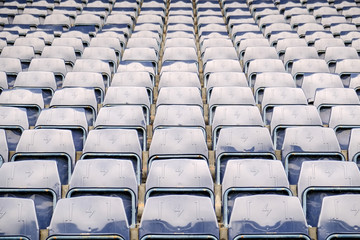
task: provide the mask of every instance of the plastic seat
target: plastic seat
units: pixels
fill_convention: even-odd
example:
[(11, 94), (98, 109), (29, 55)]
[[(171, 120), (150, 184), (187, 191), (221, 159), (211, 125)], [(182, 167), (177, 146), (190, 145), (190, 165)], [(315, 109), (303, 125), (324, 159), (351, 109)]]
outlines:
[[(120, 239), (129, 239), (129, 226), (126, 217), (123, 201), (119, 198), (114, 197), (92, 196), (84, 196), (80, 197), (63, 199), (59, 200), (54, 212), (49, 228), (49, 240), (74, 238), (81, 239), (87, 238)], [(72, 215), (68, 215), (71, 208), (72, 210)], [(89, 228), (92, 231), (89, 233)]]
[(322, 117), (323, 124), (328, 124), (329, 122), (330, 117), (331, 113), (331, 108), (332, 106), (343, 105), (359, 105), (360, 103), (356, 93), (353, 89), (341, 88), (327, 88), (323, 89), (318, 89), (316, 92), (314, 100), (314, 106), (316, 106), (319, 112), (321, 119)]
[(89, 47), (108, 47), (114, 49), (115, 52), (119, 62), (122, 51), (124, 47), (123, 43), (117, 38), (111, 37), (95, 37), (91, 39)]
[(200, 48), (201, 54), (203, 54), (207, 48), (212, 47), (220, 47), (218, 46), (227, 47), (232, 47), (234, 46), (232, 41), (228, 38), (206, 38), (202, 40), (204, 41), (200, 41)]
[(349, 161), (351, 161), (355, 162), (358, 166), (360, 168), (359, 154), (360, 152), (358, 141), (359, 137), (359, 130), (358, 128), (354, 128), (351, 130), (350, 137), (348, 147), (348, 157)]
[(46, 25), (55, 26), (59, 26), (59, 25), (64, 29), (69, 29), (71, 26), (72, 25), (69, 16), (64, 15), (66, 14), (54, 13), (56, 14), (52, 14), (45, 17), (44, 22), (43, 24)]
[(302, 90), (298, 88), (286, 87), (269, 87), (265, 89), (263, 95), (261, 106), (263, 117), (264, 122), (267, 126), (271, 120), (274, 107), (282, 105), (307, 105), (307, 101), (305, 96)]
[(272, 33), (273, 32), (290, 31), (292, 31), (292, 27), (287, 23), (272, 23), (264, 28), (264, 34), (267, 39), (269, 39)]
[(97, 16), (93, 14), (81, 14), (76, 17), (74, 24), (75, 27), (79, 27), (77, 29), (81, 31), (82, 28), (89, 33), (92, 34), (102, 27), (102, 23), (103, 24), (100, 16)]
[(336, 23), (338, 24), (333, 24), (330, 26), (330, 30), (335, 37), (341, 35), (341, 32), (346, 31), (357, 31), (357, 28), (355, 24), (349, 23)]
[(343, 9), (342, 14), (343, 15), (348, 18), (351, 18), (353, 16), (360, 15), (360, 10), (356, 7), (347, 7)]
[(247, 73), (249, 68), (249, 65), (252, 60), (259, 59), (279, 59), (278, 56), (274, 47), (247, 47), (244, 55), (243, 62), (243, 68), (245, 73)]
[(253, 32), (260, 31), (260, 29), (258, 25), (254, 23), (239, 23), (241, 24), (236, 24), (231, 27), (230, 32), (230, 36), (232, 40), (237, 39), (235, 38), (245, 32)]
[(294, 7), (286, 9), (284, 11), (283, 15), (284, 15), (286, 19), (292, 18), (293, 16), (302, 15), (307, 15), (309, 14), (308, 10), (304, 7), (302, 6), (298, 6), (300, 7)]
[(149, 150), (148, 169), (151, 169), (151, 164), (155, 161), (160, 161), (166, 159), (201, 159), (208, 161), (208, 151), (205, 137), (203, 131), (200, 129), (183, 127), (181, 128), (168, 128), (158, 129), (154, 131), (152, 141)]
[(238, 60), (232, 60), (219, 59), (215, 60), (211, 60), (207, 62), (204, 66), (204, 71), (203, 69), (204, 75), (204, 84), (206, 87), (209, 78), (212, 73), (221, 72), (221, 73), (226, 72), (243, 72), (240, 64)]
[(251, 89), (247, 87), (214, 87), (211, 92), (211, 97), (210, 95), (208, 103), (209, 107), (209, 122), (211, 125), (213, 117), (213, 116), (218, 106), (235, 105), (255, 105), (255, 103), (253, 95)]
[(179, 61), (190, 62), (196, 62), (197, 64), (197, 60), (198, 58), (196, 53), (196, 49), (195, 49), (191, 47), (169, 47), (164, 50), (162, 61), (163, 65), (164, 64), (167, 62)]
[(291, 127), (308, 126), (322, 126), (322, 122), (320, 117), (317, 111), (316, 107), (312, 106), (294, 105), (288, 105), (290, 106), (283, 105), (285, 106), (277, 106), (273, 108), (273, 113), (270, 125), (270, 132), (272, 136), (275, 148), (280, 149), (283, 143), (285, 131), (286, 129)]
[(215, 150), (215, 154), (216, 176), (216, 183), (219, 184), (221, 183), (223, 178), (225, 169), (229, 160), (234, 159), (240, 160), (241, 159), (263, 159), (276, 160), (275, 150), (271, 140), (271, 136), (266, 128), (253, 126), (249, 127), (235, 126), (222, 129), (220, 132)]
[(26, 109), (28, 117), (29, 124), (34, 127), (35, 122), (41, 111), (44, 107), (44, 102), (42, 94), (40, 90), (38, 91), (34, 89), (33, 90), (23, 89), (11, 89), (5, 90), (1, 93), (0, 98), (0, 105), (3, 106), (18, 107), (22, 107)]
[(150, 74), (147, 72), (138, 71), (136, 72), (123, 72), (123, 71), (115, 74), (113, 77), (111, 84), (112, 87), (145, 87), (147, 91), (149, 96), (150, 102), (153, 102), (153, 89), (155, 84), (152, 80)]
[[(35, 208), (33, 200), (29, 199), (25, 199), (9, 197), (2, 197), (0, 200), (0, 209), (5, 209), (7, 214), (2, 214), (2, 221), (0, 222), (0, 226), (2, 230), (2, 238), (22, 238), (28, 240), (39, 240), (39, 228), (37, 220)], [(14, 218), (15, 215), (18, 218)]]
[(170, 87), (195, 87), (199, 89), (200, 91), (201, 87), (199, 77), (196, 73), (190, 72), (164, 72), (160, 75), (160, 79), (158, 87), (159, 91), (161, 88)]
[(138, 37), (140, 38), (130, 38), (127, 43), (126, 47), (129, 48), (151, 48), (155, 50), (157, 56), (158, 56), (160, 51), (160, 47), (156, 39), (154, 38), (142, 38)]
[(57, 83), (58, 87), (60, 87), (65, 76), (67, 72), (64, 60), (59, 58), (35, 58), (31, 60), (28, 71), (40, 71), (53, 72), (56, 78)]
[(154, 131), (157, 129), (168, 128), (181, 127), (200, 129), (203, 131), (204, 136), (206, 136), (205, 122), (204, 121), (203, 114), (200, 108), (196, 106), (182, 105), (162, 105), (157, 108), (155, 118), (153, 123), (153, 127)]
[(162, 105), (180, 105), (195, 106), (199, 106), (202, 110), (203, 108), (203, 104), (201, 96), (201, 93), (198, 88), (194, 87), (168, 87), (166, 88), (162, 88), (159, 92), (156, 104), (156, 108), (157, 108)]
[(10, 31), (1, 31), (0, 33), (0, 37), (4, 39), (9, 43), (14, 43), (17, 38), (19, 38), (19, 34), (18, 31), (14, 31), (8, 30)]
[(165, 40), (164, 48), (177, 47), (191, 47), (195, 49), (196, 49), (196, 47), (194, 39), (188, 38), (170, 38)]
[(126, 72), (146, 72), (150, 75), (151, 81), (151, 82), (155, 83), (155, 71), (153, 67), (151, 66), (144, 65), (143, 63), (137, 62), (132, 62), (126, 63), (120, 62), (117, 71), (117, 73)]
[[(144, 31), (134, 31), (131, 36), (131, 38), (152, 38), (156, 39), (157, 43), (158, 41), (159, 46), (162, 40), (161, 36), (158, 33), (150, 31), (142, 30)], [(168, 33), (167, 35), (169, 35)], [(152, 53), (151, 54), (152, 56)]]
[(35, 130), (24, 130), (22, 134), (19, 142), (16, 148), (16, 153), (12, 156), (11, 161), (36, 160), (51, 160), (56, 161), (58, 168), (61, 184), (67, 184), (70, 179), (73, 166), (75, 163), (75, 149), (72, 136), (71, 131), (67, 130), (49, 129), (37, 129)]
[(95, 93), (97, 101), (97, 103), (102, 103), (104, 98), (105, 92), (105, 87), (102, 75), (100, 73), (84, 72), (68, 72), (63, 82), (62, 87), (65, 88), (86, 88), (93, 89)]
[(207, 102), (209, 102), (211, 94), (212, 91), (214, 87), (248, 87), (248, 85), (246, 77), (244, 73), (240, 72), (216, 72), (210, 74), (207, 83), (206, 87), (207, 91)]
[(81, 58), (83, 59), (77, 59), (74, 66), (72, 71), (75, 72), (90, 72), (101, 73), (103, 77), (105, 86), (109, 87), (110, 83), (110, 80), (112, 75), (110, 67), (107, 63), (101, 60), (97, 59), (85, 59)]
[(359, 91), (360, 81), (359, 83), (360, 79), (360, 74), (351, 74), (350, 80), (349, 87), (350, 88), (355, 90), (358, 96), (359, 96), (360, 92)]
[(90, 43), (90, 39), (91, 39), (88, 33), (85, 33), (78, 30), (80, 29), (76, 29), (72, 28), (70, 30), (65, 32), (61, 34), (61, 38), (77, 38), (81, 39), (81, 40), (85, 46), (88, 46)]
[[(276, 23), (286, 23), (286, 21), (283, 15), (281, 14), (270, 14), (272, 15), (267, 15), (263, 17), (261, 17), (258, 23), (260, 28), (264, 30), (269, 26)], [(269, 31), (267, 30), (266, 30), (267, 32)], [(271, 27), (272, 28), (275, 26)], [(265, 35), (266, 37), (266, 34)]]
[(257, 39), (244, 39), (240, 41), (237, 47), (239, 55), (240, 60), (241, 59), (243, 58), (247, 47), (270, 47), (270, 45), (267, 39), (263, 38), (259, 38)]
[(150, 118), (150, 106), (149, 97), (145, 87), (109, 87), (108, 90), (104, 100), (103, 105), (105, 107), (120, 105), (135, 105), (140, 106), (143, 108), (144, 114), (147, 124), (149, 124)]
[(293, 61), (291, 69), (291, 74), (292, 74), (297, 86), (301, 86), (302, 85), (302, 81), (305, 75), (315, 73), (330, 73), (330, 71), (327, 64), (325, 60), (321, 59), (301, 59)]
[(4, 129), (0, 129), (0, 168), (3, 163), (8, 161), (9, 151), (6, 135), (6, 133)]
[[(334, 238), (342, 239), (351, 238), (358, 238), (360, 233), (356, 230), (359, 219), (356, 208), (354, 208), (358, 203), (360, 199), (360, 195), (348, 194), (343, 194), (343, 195), (323, 197), (322, 207), (320, 212), (319, 221), (317, 225), (317, 235), (319, 240), (326, 240)], [(332, 220), (336, 218), (336, 221)], [(341, 209), (341, 211), (337, 210)]]
[(52, 108), (50, 109), (45, 109), (41, 112), (37, 121), (35, 125), (35, 129), (66, 129), (71, 130), (73, 138), (75, 148), (77, 151), (81, 151), (85, 142), (88, 131), (88, 125), (86, 117), (85, 110), (81, 109), (69, 108)]
[[(0, 169), (0, 198), (8, 196), (33, 199), (34, 201), (39, 227), (40, 229), (44, 229), (49, 225), (51, 217), (57, 201), (61, 198), (61, 186), (57, 167), (55, 161), (32, 160), (32, 161), (9, 162), (4, 164)], [(43, 181), (44, 177), (48, 180)], [(10, 177), (12, 180), (8, 181)]]
[(360, 113), (360, 109), (359, 106), (343, 105), (344, 106), (341, 105), (337, 106), (333, 106), (331, 109), (331, 113), (329, 123), (329, 127), (333, 128), (337, 136), (341, 149), (344, 150), (348, 149), (349, 141), (350, 137), (350, 133), (353, 128), (359, 128), (359, 125), (357, 119)]
[(298, 39), (299, 37), (296, 31), (283, 31), (279, 32), (273, 32), (269, 39), (270, 46), (274, 46), (276, 47), (278, 40), (288, 38), (294, 38)]
[(235, 47), (209, 47), (205, 49), (203, 54), (202, 57), (203, 64), (205, 64), (208, 60), (221, 59), (232, 59), (237, 60), (238, 58), (236, 51), (234, 48)]
[(317, 53), (316, 48), (312, 47), (287, 47), (285, 51), (284, 58), (283, 63), (284, 61), (285, 69), (288, 69), (286, 70), (291, 71), (292, 64), (295, 60), (304, 59), (318, 59), (319, 57)]
[(42, 51), (45, 46), (45, 42), (43, 39), (39, 38), (26, 37), (24, 38), (17, 38), (14, 43), (14, 46), (28, 46), (33, 47), (33, 50), (35, 54), (41, 54)]
[[(234, 159), (228, 161), (224, 176), (222, 183), (222, 187), (223, 211), (224, 225), (228, 226), (230, 216), (232, 215), (232, 211), (236, 198), (250, 196), (248, 195), (267, 194), (271, 194), (293, 196), (282, 164), (278, 161), (258, 159)], [(235, 211), (233, 214), (237, 214)]]
[(255, 100), (256, 104), (261, 104), (263, 97), (264, 90), (268, 87), (292, 87), (296, 88), (295, 83), (291, 75), (291, 74), (284, 72), (264, 72), (262, 73), (258, 73), (257, 76), (256, 80), (254, 84)]
[[(77, 162), (69, 185), (69, 190), (67, 194), (67, 198), (73, 198), (92, 195), (93, 196), (108, 196), (121, 198), (123, 202), (124, 207), (127, 217), (127, 221), (131, 228), (135, 226), (136, 221), (138, 185), (132, 163), (130, 160), (102, 159), (89, 159)], [(85, 177), (87, 181), (83, 181)], [(120, 177), (122, 180), (118, 181)]]
[(6, 58), (18, 58), (21, 62), (23, 64), (29, 64), (29, 63), (35, 56), (34, 50), (33, 47), (27, 46), (7, 46), (2, 49), (0, 56)]
[(290, 21), (290, 26), (296, 30), (298, 26), (303, 24), (310, 23), (316, 23), (316, 20), (314, 16), (309, 14), (297, 14), (299, 15), (295, 15), (291, 16)]
[(319, 55), (324, 57), (326, 49), (329, 47), (345, 47), (345, 46), (344, 42), (340, 39), (336, 38), (322, 38), (315, 40), (314, 45), (314, 46), (317, 50)]
[(133, 129), (137, 130), (138, 136), (144, 151), (146, 150), (147, 142), (147, 128), (145, 119), (142, 108), (139, 106), (130, 106), (124, 105), (122, 106), (105, 107), (100, 109), (98, 116), (94, 125), (94, 129)]
[(333, 129), (320, 127), (296, 127), (294, 128), (288, 128), (285, 133), (284, 143), (282, 147), (282, 161), (284, 165), (286, 173), (288, 176), (290, 184), (297, 184), (301, 166), (304, 161), (325, 160), (330, 160), (345, 161), (345, 158), (342, 153), (334, 131)]
[(253, 87), (255, 82), (256, 82), (257, 75), (260, 73), (269, 72), (278, 72), (278, 73), (282, 72), (286, 72), (286, 71), (282, 62), (280, 59), (255, 59), (251, 61), (250, 60), (247, 71), (248, 78), (248, 82), (249, 86)]
[(52, 43), (52, 47), (56, 46), (73, 47), (74, 51), (77, 56), (81, 56), (83, 52), (84, 48), (82, 41), (78, 38), (66, 37), (63, 37), (59, 38), (55, 38)]
[(325, 28), (330, 28), (332, 25), (337, 24), (342, 24), (347, 22), (345, 16), (341, 15), (323, 15), (321, 19), (321, 23), (324, 27)]
[(341, 60), (336, 63), (335, 73), (339, 75), (345, 87), (348, 87), (350, 83), (350, 79), (352, 74), (357, 74), (360, 72), (356, 69), (360, 69), (358, 68), (360, 65), (360, 59), (343, 59), (345, 60)]
[(186, 194), (189, 195), (205, 196), (211, 198), (213, 205), (215, 202), (215, 196), (213, 190), (213, 183), (210, 171), (206, 161), (191, 159), (173, 159), (169, 160), (154, 161), (153, 162), (147, 178), (146, 185), (145, 201), (154, 196), (171, 195), (175, 194), (182, 195)]
[(118, 66), (118, 59), (114, 50), (110, 48), (106, 47), (88, 47), (86, 48), (85, 48), (83, 53), (82, 58), (92, 59), (96, 59), (101, 60), (109, 64), (110, 68), (114, 74)]
[(1, 72), (5, 72), (7, 77), (7, 82), (8, 86), (13, 86), (14, 82), (13, 82), (18, 73), (22, 71), (22, 68), (20, 60), (16, 58), (0, 58), (0, 70)]
[(349, 44), (355, 39), (356, 39), (360, 38), (360, 33), (357, 31), (352, 31), (348, 32), (346, 31), (342, 31), (340, 35), (340, 39), (342, 39), (343, 40), (345, 44)]
[(122, 57), (122, 61), (125, 62), (142, 62), (146, 64), (148, 64), (154, 68), (156, 74), (157, 72), (157, 66), (158, 58), (154, 49), (148, 48), (126, 48), (124, 52)]
[[(171, 195), (169, 196), (150, 197), (146, 202), (139, 229), (139, 239), (143, 240), (151, 238), (165, 238), (170, 239), (177, 238), (181, 232), (181, 237), (195, 237), (198, 239), (210, 239), (214, 240), (219, 239), (219, 230), (214, 209), (210, 198), (204, 197), (185, 195)], [(199, 225), (199, 220), (202, 219), (202, 220), (201, 227)], [(162, 213), (159, 217), (160, 208)]]
[(349, 47), (329, 47), (331, 46), (327, 47), (325, 52), (325, 56), (324, 58), (328, 65), (330, 69), (334, 71), (335, 68), (336, 70), (336, 63), (341, 60), (348, 59), (358, 59), (359, 57), (355, 48)]
[(229, 127), (263, 127), (263, 121), (260, 114), (259, 109), (255, 106), (218, 106), (213, 118), (212, 127), (213, 149), (216, 149), (217, 140), (222, 129)]
[(280, 39), (277, 41), (276, 50), (278, 54), (280, 59), (283, 60), (283, 57), (287, 48), (290, 47), (307, 47), (307, 44), (305, 40), (300, 38), (283, 38), (285, 39)]
[(65, 64), (67, 64), (71, 66), (71, 67), (74, 66), (75, 60), (76, 62), (76, 57), (74, 48), (69, 46), (46, 46), (43, 50), (41, 56), (43, 58), (59, 58), (64, 60)]
[(14, 88), (20, 88), (37, 89), (41, 89), (44, 101), (45, 104), (49, 104), (52, 96), (55, 91), (56, 91), (57, 87), (55, 77), (53, 73), (51, 72), (20, 72), (16, 78), (15, 82), (14, 83)]
[(233, 214), (231, 216), (229, 225), (228, 238), (232, 240), (247, 238), (265, 239), (274, 238), (279, 239), (283, 238), (298, 239), (310, 239), (307, 226), (306, 220), (302, 211), (300, 202), (296, 197), (267, 194), (268, 195), (261, 195), (249, 196), (235, 199), (233, 210)]
[(316, 8), (314, 8), (313, 13), (313, 15), (317, 18), (322, 18), (322, 16), (327, 15), (337, 15), (339, 14), (336, 9), (336, 8), (332, 6), (328, 6), (326, 3), (325, 6), (320, 6)]
[(307, 99), (309, 103), (313, 103), (315, 96), (316, 90), (320, 88), (341, 88), (344, 86), (343, 85), (340, 78), (337, 74), (325, 73), (314, 73), (312, 74), (306, 74), (304, 75), (301, 87), (302, 88)]
[(96, 129), (89, 132), (88, 136), (83, 149), (83, 153), (80, 158), (83, 160), (98, 158), (116, 159), (131, 160), (136, 176), (138, 183), (140, 183), (141, 174), (142, 156), (142, 147), (141, 147), (137, 131), (133, 129)]
[(302, 163), (301, 171), (299, 176), (298, 189), (298, 196), (302, 204), (303, 209), (307, 222), (311, 226), (317, 226), (323, 198), (327, 196), (330, 196), (342, 194), (359, 194), (360, 190), (359, 186), (360, 182), (360, 174), (355, 162), (331, 161), (308, 161)]
[(50, 103), (50, 108), (57, 108), (61, 107), (70, 108), (80, 108), (85, 110), (86, 116), (87, 121), (89, 126), (92, 126), (95, 121), (97, 114), (98, 109), (97, 108), (97, 103), (95, 93), (92, 89), (80, 88), (63, 88), (55, 92), (53, 97)]

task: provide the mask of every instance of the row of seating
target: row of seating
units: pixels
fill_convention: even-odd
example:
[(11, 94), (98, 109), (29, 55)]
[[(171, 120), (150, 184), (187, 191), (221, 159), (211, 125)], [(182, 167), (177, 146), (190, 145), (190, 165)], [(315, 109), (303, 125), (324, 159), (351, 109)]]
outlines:
[[(292, 36), (291, 41), (310, 38), (301, 23), (294, 24), (290, 30), (275, 27), (272, 16), (285, 18), (282, 11), (293, 10), (298, 3), (289, 1), (289, 9), (280, 2), (255, 1), (244, 3), (230, 1), (185, 1), (105, 2), (101, 1), (57, 3), (47, 7), (48, 13), (70, 15), (70, 28), (51, 27), (51, 32), (44, 31), (40, 25), (23, 33), (27, 36), (19, 38), (7, 29), (17, 19), (39, 3), (26, 4), (14, 14), (1, 33), (8, 37), (7, 44), (11, 45), (10, 35), (15, 36), (14, 46), (3, 46), (1, 54), (4, 88), (0, 95), (2, 118), (1, 131), (4, 161), (1, 167), (0, 230), (7, 238), (21, 235), (31, 239), (39, 239), (39, 229), (48, 229), (48, 239), (90, 238), (103, 239), (189, 238), (234, 239), (250, 237), (263, 238), (310, 238), (309, 226), (318, 227), (317, 239), (331, 238), (339, 233), (356, 238), (360, 234), (357, 228), (360, 173), (357, 164), (357, 116), (359, 100), (354, 89), (343, 89), (342, 72), (336, 72), (343, 63), (349, 68), (353, 60), (331, 55), (331, 48), (324, 50), (324, 57), (315, 50), (314, 62), (306, 56), (302, 61), (288, 57), (295, 48), (284, 41), (283, 56), (278, 54), (277, 49), (284, 37)], [(30, 61), (23, 61), (17, 50), (24, 38), (49, 35), (41, 51), (30, 53)], [(29, 226), (24, 228), (24, 205), (29, 205)], [(12, 229), (4, 228), (15, 216), (17, 221)], [(266, 40), (267, 46), (256, 45), (256, 39)], [(339, 50), (356, 52), (356, 47), (344, 47)], [(307, 66), (300, 71), (295, 69), (300, 61)], [(312, 51), (312, 46), (302, 46), (297, 50)], [(267, 50), (275, 52), (274, 58), (267, 58)], [(320, 62), (324, 67), (316, 71), (315, 62)], [(332, 89), (328, 79), (334, 79), (336, 88)], [(309, 15), (319, 12), (309, 6)], [(36, 79), (30, 87), (27, 76)], [(351, 83), (356, 74), (351, 66)], [(215, 151), (214, 161), (208, 146)], [(10, 71), (10, 61), (17, 67)], [(335, 28), (330, 25), (332, 39)]]

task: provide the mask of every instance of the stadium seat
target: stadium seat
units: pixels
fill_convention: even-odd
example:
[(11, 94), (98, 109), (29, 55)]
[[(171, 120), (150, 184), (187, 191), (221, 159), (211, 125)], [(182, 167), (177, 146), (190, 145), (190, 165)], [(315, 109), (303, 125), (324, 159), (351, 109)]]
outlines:
[(61, 239), (87, 239), (91, 238), (96, 239), (100, 238), (105, 239), (116, 239), (120, 240), (129, 238), (130, 233), (123, 202), (120, 198), (114, 197), (92, 196), (82, 196), (84, 197), (68, 198), (59, 200), (55, 209), (49, 228), (49, 235), (48, 240)]
[(345, 47), (345, 46), (344, 42), (340, 39), (336, 38), (319, 38), (314, 41), (314, 46), (317, 50), (318, 53), (320, 57), (324, 57), (327, 47)]
[(255, 100), (256, 104), (261, 104), (262, 102), (264, 91), (267, 87), (286, 87), (295, 88), (295, 82), (292, 77), (291, 74), (284, 72), (266, 72), (262, 73), (259, 73), (254, 84), (254, 90)]
[(360, 150), (358, 142), (359, 134), (360, 134), (359, 129), (355, 128), (351, 130), (349, 142), (348, 151), (348, 157), (349, 161), (352, 161), (356, 163), (360, 170), (360, 165), (359, 156)]
[(41, 111), (44, 107), (44, 102), (41, 90), (32, 89), (34, 90), (24, 89), (9, 89), (7, 90), (3, 90), (0, 96), (0, 106), (16, 107), (20, 107), (25, 108), (27, 112), (28, 120), (30, 126), (34, 126), (37, 119)]
[(84, 143), (85, 143), (88, 132), (88, 125), (85, 110), (80, 108), (76, 109), (77, 108), (51, 108), (49, 109), (44, 109), (40, 114), (35, 125), (35, 129), (66, 129), (71, 130), (76, 151), (82, 151)]
[[(139, 228), (139, 240), (164, 238), (169, 239), (174, 239), (178, 238), (180, 233), (182, 238), (194, 237), (197, 239), (210, 239), (214, 240), (219, 239), (219, 228), (217, 223), (214, 209), (210, 198), (204, 197), (185, 195), (171, 195), (165, 196), (152, 197), (147, 200), (141, 220)], [(200, 218), (202, 223), (199, 225)], [(159, 214), (160, 208), (162, 214)]]
[(215, 149), (217, 140), (219, 136), (221, 129), (228, 127), (241, 126), (246, 126), (259, 127), (263, 126), (263, 122), (259, 111), (256, 106), (219, 106), (215, 112), (212, 124), (212, 131), (213, 149)]
[(137, 131), (133, 129), (97, 129), (89, 131), (89, 133), (83, 149), (83, 154), (81, 155), (81, 159), (108, 158), (114, 159), (118, 159), (131, 160), (132, 161), (138, 183), (140, 183), (142, 160), (142, 148), (138, 136)]
[(301, 166), (304, 161), (329, 160), (345, 161), (345, 157), (342, 153), (334, 131), (333, 129), (320, 127), (295, 127), (286, 129), (282, 150), (282, 159), (290, 184), (297, 184)]
[(302, 204), (303, 210), (309, 226), (317, 226), (322, 203), (323, 197), (342, 194), (359, 194), (360, 190), (359, 186), (360, 182), (360, 174), (359, 170), (354, 162), (332, 161), (305, 161), (302, 165), (297, 186), (298, 192), (298, 197)]
[(123, 105), (121, 106), (104, 107), (100, 109), (98, 116), (94, 125), (94, 129), (136, 129), (138, 134), (139, 140), (141, 142), (142, 148), (145, 152), (147, 144), (147, 128), (145, 119), (142, 108), (139, 106)]
[(292, 74), (297, 86), (301, 86), (304, 75), (308, 74), (317, 73), (330, 73), (328, 66), (325, 60), (321, 59), (301, 59), (293, 61), (293, 62), (291, 70), (291, 74)]
[(30, 161), (10, 162), (4, 163), (0, 170), (0, 199), (4, 197), (12, 197), (32, 199), (34, 201), (37, 218), (40, 229), (46, 229), (49, 225), (52, 214), (57, 202), (61, 197), (61, 186), (57, 167), (55, 161), (32, 160)]
[(209, 122), (212, 123), (212, 119), (215, 112), (217, 106), (230, 105), (250, 105), (254, 106), (255, 104), (254, 98), (250, 88), (246, 87), (214, 87), (211, 92), (208, 103), (209, 107)]
[(341, 149), (345, 150), (349, 148), (348, 147), (350, 136), (351, 129), (360, 127), (357, 120), (360, 113), (360, 107), (358, 106), (344, 105), (345, 106), (338, 105), (340, 106), (333, 106), (331, 109), (331, 113), (329, 121), (329, 127), (334, 129), (335, 132), (339, 142)]
[(201, 93), (198, 88), (194, 87), (168, 87), (166, 88), (162, 88), (159, 92), (158, 97), (156, 103), (156, 108), (163, 105), (178, 105), (197, 106), (203, 109), (203, 104), (202, 100)]
[(131, 227), (135, 227), (136, 221), (137, 204), (138, 194), (138, 184), (131, 160), (101, 159), (89, 159), (87, 160), (82, 160), (77, 162), (71, 179), (69, 185), (69, 190), (67, 194), (67, 198), (71, 198), (91, 195), (94, 196), (105, 196), (118, 197), (122, 199), (128, 222)]
[(230, 220), (228, 234), (228, 238), (232, 240), (247, 238), (266, 239), (280, 239), (284, 238), (293, 239), (310, 239), (307, 226), (306, 220), (302, 211), (300, 202), (296, 197), (264, 194), (265, 195), (259, 195), (243, 197), (235, 199), (233, 210)]
[(105, 107), (121, 105), (132, 105), (141, 106), (143, 109), (146, 122), (148, 125), (150, 121), (150, 102), (148, 94), (145, 87), (109, 87), (108, 90), (104, 99), (103, 106)]
[(92, 89), (95, 93), (96, 99), (98, 104), (101, 104), (103, 101), (105, 93), (105, 86), (102, 75), (100, 73), (90, 72), (71, 72), (67, 73), (62, 85), (63, 88), (85, 88)]
[(331, 70), (333, 73), (336, 68), (336, 63), (339, 61), (346, 59), (358, 59), (359, 57), (355, 48), (349, 47), (332, 47), (328, 46), (325, 51), (325, 55), (324, 58), (328, 65), (330, 70)]
[(343, 194), (343, 195), (324, 197), (317, 227), (317, 235), (319, 240), (327, 240), (336, 238), (338, 239), (359, 238), (359, 233), (357, 225), (359, 218), (357, 206), (360, 199), (360, 195), (354, 194)]
[(329, 122), (330, 117), (331, 113), (331, 107), (333, 106), (344, 105), (359, 105), (360, 103), (356, 93), (353, 89), (343, 88), (327, 88), (323, 89), (320, 89), (316, 90), (314, 101), (314, 106), (316, 106), (319, 112), (321, 119), (322, 117), (323, 124), (328, 124)]
[(74, 37), (62, 37), (58, 38), (55, 38), (53, 41), (51, 46), (58, 46), (73, 47), (75, 52), (76, 56), (81, 56), (83, 52), (84, 48), (82, 40), (78, 38)]
[(174, 128), (158, 129), (154, 131), (152, 141), (149, 150), (148, 169), (150, 169), (152, 162), (158, 160), (168, 159), (172, 158), (177, 159), (189, 158), (194, 159), (202, 159), (208, 161), (208, 150), (205, 137), (202, 130), (183, 127), (184, 128)]
[(291, 72), (292, 65), (295, 60), (304, 59), (318, 59), (319, 57), (317, 53), (316, 48), (312, 47), (287, 47), (284, 54), (284, 60), (283, 60), (285, 67), (285, 69)]
[[(0, 238), (22, 238), (28, 240), (39, 240), (39, 228), (36, 215), (35, 208), (33, 200), (29, 199), (25, 199), (8, 197), (3, 197), (5, 198), (0, 198), (0, 209), (6, 209), (6, 212), (2, 212), (2, 219), (0, 223), (0, 229), (2, 229), (2, 235)], [(18, 218), (14, 218), (15, 215)]]
[[(224, 176), (222, 183), (223, 214), (223, 221), (225, 226), (228, 226), (236, 198), (262, 194), (272, 194), (292, 196), (292, 193), (282, 164), (278, 161), (258, 159), (233, 159), (228, 161)], [(233, 214), (237, 214), (235, 211)]]
[(270, 124), (270, 132), (272, 136), (275, 148), (280, 149), (283, 143), (284, 138), (285, 130), (290, 127), (307, 126), (322, 126), (321, 119), (317, 111), (316, 107), (308, 105), (309, 106), (299, 105), (291, 105), (287, 106), (286, 105), (282, 106), (277, 106), (273, 108), (273, 113), (272, 118)]
[(70, 46), (45, 46), (43, 50), (41, 56), (41, 57), (46, 58), (58, 58), (63, 59), (66, 65), (70, 66), (70, 70), (74, 65), (76, 60), (76, 56), (74, 48)]
[(75, 149), (72, 136), (71, 131), (67, 130), (51, 129), (35, 129), (31, 130), (24, 130), (17, 145), (15, 154), (11, 157), (10, 161), (37, 160), (52, 160), (57, 162), (58, 169), (60, 178), (62, 184), (67, 184), (70, 179), (73, 166), (75, 163)]
[(325, 73), (314, 73), (312, 74), (308, 74), (304, 75), (304, 76), (301, 88), (302, 88), (307, 99), (309, 103), (313, 103), (316, 91), (319, 88), (342, 88), (343, 86), (342, 82), (340, 78), (337, 74)]
[(286, 105), (307, 105), (307, 101), (305, 96), (302, 90), (298, 88), (286, 87), (269, 87), (265, 89), (263, 95), (261, 106), (264, 124), (269, 126), (272, 116), (273, 108), (277, 106)]
[(64, 88), (56, 91), (50, 103), (50, 108), (80, 108), (85, 110), (86, 116), (87, 121), (89, 126), (93, 125), (96, 119), (98, 110), (96, 98), (95, 93), (92, 89), (80, 88)]
[(53, 72), (56, 78), (57, 86), (61, 87), (63, 81), (66, 75), (67, 71), (66, 67), (65, 62), (63, 59), (57, 58), (35, 58), (31, 60), (28, 71), (42, 71)]
[(115, 52), (112, 48), (106, 47), (86, 47), (83, 52), (82, 57), (82, 58), (87, 59), (96, 59), (100, 60), (109, 64), (110, 68), (112, 71), (112, 73), (115, 73), (117, 69), (118, 65), (118, 59)]
[(223, 128), (220, 132), (217, 145), (216, 144), (215, 153), (216, 177), (216, 183), (220, 184), (222, 181), (227, 162), (231, 159), (268, 159), (272, 160), (276, 159), (274, 146), (273, 146), (270, 135), (267, 129), (262, 127), (236, 127)]
[(202, 160), (194, 159), (171, 159), (167, 160), (165, 159), (160, 161), (154, 161), (150, 169), (146, 182), (146, 189), (145, 198), (146, 202), (150, 198), (155, 196), (179, 194), (183, 195), (185, 194), (192, 195), (205, 196), (211, 199), (213, 204), (215, 204), (215, 195), (213, 189), (213, 183), (207, 162)]
[(33, 50), (35, 54), (41, 54), (42, 51), (45, 46), (45, 41), (41, 38), (26, 37), (24, 38), (17, 38), (14, 43), (14, 46), (28, 46), (33, 47)]
[(53, 95), (57, 88), (56, 80), (54, 74), (51, 72), (32, 71), (28, 72), (20, 72), (17, 76), (13, 86), (14, 88), (35, 89), (41, 89), (42, 91), (43, 99), (45, 104), (49, 104)]

